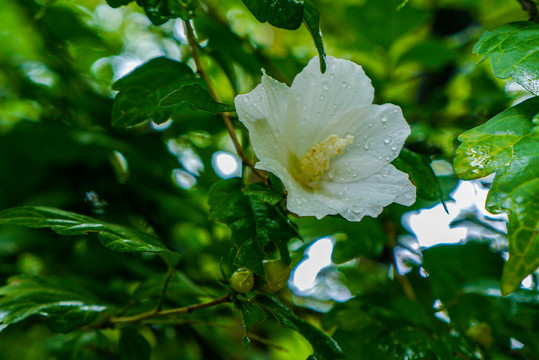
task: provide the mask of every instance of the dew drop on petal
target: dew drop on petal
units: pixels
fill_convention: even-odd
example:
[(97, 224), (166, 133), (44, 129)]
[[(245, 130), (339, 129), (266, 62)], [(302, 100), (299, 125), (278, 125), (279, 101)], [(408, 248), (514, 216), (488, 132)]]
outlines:
[(319, 117), (321, 116), (321, 113), (320, 112), (316, 112), (316, 116)]
[(319, 99), (321, 100), (319, 101), (324, 101), (325, 100), (325, 96), (324, 95), (320, 95)]
[(397, 146), (392, 146), (391, 149), (393, 151), (397, 151)]
[(328, 172), (328, 176), (332, 181), (335, 177), (336, 171), (334, 169), (330, 169)]
[(383, 116), (381, 119), (381, 122), (384, 123), (387, 121), (387, 116)]
[(386, 145), (390, 143), (391, 139), (389, 137), (385, 139), (384, 138), (384, 142)]
[[(328, 90), (329, 88), (328, 82), (326, 81), (325, 80), (322, 84), (322, 88), (325, 90)], [(333, 74), (332, 75), (333, 77)]]
[(364, 144), (364, 149), (367, 150), (369, 149), (369, 145), (368, 144)]
[(368, 126), (370, 128), (374, 125), (371, 123), (369, 123)]

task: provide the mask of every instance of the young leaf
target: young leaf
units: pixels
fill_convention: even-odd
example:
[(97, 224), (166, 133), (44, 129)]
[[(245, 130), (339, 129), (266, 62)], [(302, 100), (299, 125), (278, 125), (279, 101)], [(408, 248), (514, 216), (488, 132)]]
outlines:
[(248, 338), (248, 334), (251, 326), (256, 322), (263, 322), (266, 318), (266, 314), (264, 310), (260, 306), (253, 302), (249, 301), (243, 301), (239, 300), (235, 302), (236, 307), (241, 311), (244, 328), (245, 333), (243, 341), (246, 348), (249, 348), (250, 342)]
[(113, 84), (112, 89), (119, 91), (114, 100), (112, 116), (112, 126), (132, 126), (151, 118), (155, 123), (162, 123), (168, 120), (170, 116), (174, 111), (174, 107), (164, 108), (159, 106), (160, 101), (167, 95), (179, 87), (195, 82), (195, 77), (193, 71), (185, 64), (162, 57), (150, 60)]
[(312, 37), (316, 47), (319, 54), (320, 66), (321, 72), (324, 73), (326, 69), (326, 61), (325, 63), (326, 56), (324, 48), (322, 39), (322, 35), (319, 27), (320, 15), (318, 10), (311, 0), (304, 0), (304, 7), (303, 20)]
[(174, 253), (166, 248), (156, 237), (138, 230), (132, 229), (117, 225), (105, 223), (87, 216), (52, 208), (44, 207), (20, 207), (0, 211), (0, 225), (16, 225), (34, 228), (49, 228), (59, 234), (64, 235), (76, 236), (85, 235), (89, 233), (97, 233), (100, 241), (104, 246), (114, 251), (127, 252), (161, 252)]
[(304, 320), (298, 317), (289, 309), (277, 300), (276, 296), (264, 295), (258, 295), (255, 299), (256, 303), (275, 316), (281, 326), (294, 330), (304, 337), (310, 343), (313, 348), (314, 353), (310, 358), (314, 360), (333, 360), (344, 359), (344, 355), (336, 342), (320, 330)]
[(492, 31), (485, 31), (473, 48), (473, 52), (483, 56), (482, 61), (491, 56), (491, 64), (495, 75), (500, 78), (504, 79), (511, 76), (513, 80), (535, 95), (539, 95), (539, 24), (532, 22), (515, 22), (503, 26)]
[(507, 212), (509, 216), (508, 236), (510, 257), (504, 269), (501, 286), (503, 294), (508, 294), (518, 288), (522, 279), (539, 267), (539, 169), (537, 165), (539, 161), (539, 131), (532, 120), (539, 110), (539, 97), (534, 97), (502, 112), (484, 124), (460, 135), (459, 139), (462, 143), (457, 150), (454, 162), (454, 168), (457, 176), (463, 179), (475, 179), (497, 172), (487, 198), (486, 209), (494, 213)]
[(96, 300), (90, 295), (71, 282), (59, 279), (23, 275), (11, 277), (6, 285), (0, 289), (0, 331), (10, 325), (21, 321), (33, 315), (47, 315), (47, 324), (51, 330), (59, 332), (69, 332), (78, 327), (86, 325), (94, 320), (102, 311), (107, 310), (106, 306), (96, 304)]
[(292, 30), (299, 28), (303, 19), (303, 14), (304, 8), (302, 2), (297, 0), (242, 0), (246, 6), (257, 19), (259, 21), (263, 23), (267, 21), (272, 25), (280, 28)]
[(192, 84), (188, 85), (185, 85), (169, 94), (162, 99), (159, 105), (162, 107), (172, 106), (184, 103), (188, 103), (201, 110), (213, 113), (218, 113), (234, 111), (234, 106), (216, 102), (211, 96), (206, 89), (197, 84)]
[(151, 347), (147, 340), (136, 330), (130, 327), (122, 328), (119, 344), (119, 350), (120, 360), (149, 360), (151, 353)]
[(432, 201), (437, 200), (442, 200), (442, 192), (440, 184), (430, 165), (430, 160), (423, 156), (407, 149), (403, 148), (398, 158), (393, 163), (398, 169), (410, 175), (410, 179), (417, 189), (417, 195), (423, 199)]

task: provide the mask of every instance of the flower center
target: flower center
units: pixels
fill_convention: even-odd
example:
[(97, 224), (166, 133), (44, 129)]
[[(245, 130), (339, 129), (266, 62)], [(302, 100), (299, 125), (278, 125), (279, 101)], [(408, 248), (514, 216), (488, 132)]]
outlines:
[(332, 134), (322, 142), (317, 143), (302, 156), (300, 160), (300, 172), (298, 181), (304, 186), (311, 187), (314, 182), (318, 181), (320, 176), (329, 168), (329, 161), (335, 157), (342, 154), (345, 148), (354, 142), (354, 136), (348, 135), (343, 139), (334, 134)]

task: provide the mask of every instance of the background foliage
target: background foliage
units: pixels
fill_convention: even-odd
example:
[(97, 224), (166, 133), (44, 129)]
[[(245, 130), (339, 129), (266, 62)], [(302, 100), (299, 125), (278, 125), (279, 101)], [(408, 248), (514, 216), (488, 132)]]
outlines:
[[(533, 359), (539, 351), (539, 298), (535, 271), (539, 265), (539, 131), (539, 27), (533, 1), (470, 0), (303, 0), (106, 0), (5, 0), (0, 3), (0, 335), (0, 359), (368, 359)], [(376, 89), (375, 103), (391, 102), (400, 105), (413, 131), (394, 166), (408, 173), (418, 189), (418, 202), (411, 208), (391, 204), (378, 218), (351, 223), (333, 215), (320, 220), (290, 216), (283, 205), (286, 195), (276, 177), (263, 182), (245, 166), (241, 177), (227, 179), (216, 164), (218, 151), (236, 152), (230, 134), (238, 138), (247, 161), (254, 162), (246, 131), (234, 117), (233, 97), (251, 90), (259, 82), (262, 68), (271, 76), (288, 84), (312, 56), (327, 54), (361, 63)], [(400, 220), (404, 213), (445, 202), (458, 181), (488, 177), (483, 183), (492, 185), (485, 205), (490, 212), (508, 214), (507, 241), (493, 242), (486, 222), (475, 212), (469, 220), (481, 229), (465, 243), (418, 249)], [(318, 275), (318, 288), (309, 295), (295, 293), (285, 286), (289, 268), (302, 261), (309, 244), (324, 236), (334, 236), (333, 263)], [(241, 287), (230, 278), (239, 267), (250, 270), (255, 277), (241, 278)], [(339, 302), (329, 295), (337, 284), (353, 296)], [(521, 287), (521, 281), (531, 273), (531, 286)], [(407, 249), (410, 256), (398, 259), (397, 250)]]

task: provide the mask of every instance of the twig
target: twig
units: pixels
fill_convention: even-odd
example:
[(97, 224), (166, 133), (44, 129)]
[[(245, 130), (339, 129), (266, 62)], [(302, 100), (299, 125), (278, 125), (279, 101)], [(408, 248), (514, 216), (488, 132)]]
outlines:
[[(201, 62), (198, 43), (195, 37), (193, 29), (189, 21), (184, 21), (188, 41), (197, 70), (200, 74), (207, 85), (208, 91), (215, 101), (221, 102), (219, 97), (213, 87), (210, 79)], [(242, 147), (237, 137), (229, 114), (225, 112), (226, 113), (222, 113), (222, 117), (225, 123), (226, 128), (233, 142), (235, 148), (243, 163), (251, 169), (253, 173), (257, 175), (261, 179), (265, 181), (266, 180), (266, 176), (262, 174), (259, 170), (255, 168), (244, 152)]]
[(528, 12), (529, 16), (527, 20), (539, 23), (539, 14), (537, 8), (537, 4), (532, 0), (517, 0), (520, 4), (523, 10)]
[(196, 304), (184, 307), (171, 309), (161, 310), (156, 309), (154, 310), (136, 315), (123, 317), (113, 317), (108, 320), (108, 323), (112, 325), (124, 324), (133, 323), (138, 323), (144, 320), (163, 316), (183, 314), (188, 314), (194, 311), (215, 306), (224, 303), (230, 302), (232, 299), (232, 295), (228, 293), (220, 297), (205, 303)]
[[(400, 284), (407, 298), (413, 301), (417, 301), (418, 299), (416, 294), (408, 278), (404, 275), (400, 275), (398, 271), (395, 256), (393, 251), (392, 260), (393, 266), (395, 270), (396, 277)], [(389, 237), (390, 241), (389, 245), (390, 245), (393, 250), (397, 246), (396, 237), (396, 231), (394, 225), (389, 221), (384, 221), (384, 227)]]
[(157, 311), (161, 311), (162, 307), (170, 281), (174, 273), (174, 267), (170, 266), (169, 267), (166, 276), (162, 291), (159, 300), (157, 307), (156, 306)]

